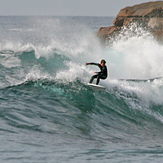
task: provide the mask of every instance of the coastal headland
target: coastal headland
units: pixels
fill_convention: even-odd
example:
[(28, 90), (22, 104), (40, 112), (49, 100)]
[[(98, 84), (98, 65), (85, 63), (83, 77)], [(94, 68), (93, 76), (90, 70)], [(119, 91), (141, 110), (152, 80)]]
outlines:
[(113, 26), (107, 27), (101, 27), (97, 33), (98, 36), (103, 40), (108, 40), (116, 35), (118, 35), (121, 31), (123, 27), (127, 27), (131, 25), (133, 23), (135, 23), (144, 27), (153, 34), (154, 37), (158, 40), (162, 42), (163, 42), (163, 1), (157, 1), (155, 2), (149, 2), (136, 5), (135, 5), (131, 7), (126, 7), (120, 10), (120, 11), (113, 22)]

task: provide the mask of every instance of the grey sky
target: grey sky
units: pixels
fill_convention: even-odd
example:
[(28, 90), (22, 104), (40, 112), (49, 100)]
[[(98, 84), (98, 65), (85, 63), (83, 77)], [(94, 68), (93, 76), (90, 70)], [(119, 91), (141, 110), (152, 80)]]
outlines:
[(153, 1), (155, 0), (0, 0), (0, 15), (6, 15), (4, 16), (11, 15), (51, 15), (58, 16), (62, 15), (69, 16), (116, 16), (120, 10), (121, 9), (127, 6), (131, 6), (145, 2)]

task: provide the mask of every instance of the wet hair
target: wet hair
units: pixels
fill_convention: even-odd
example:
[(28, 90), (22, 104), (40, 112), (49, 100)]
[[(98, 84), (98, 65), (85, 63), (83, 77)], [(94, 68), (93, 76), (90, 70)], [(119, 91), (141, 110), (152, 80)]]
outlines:
[(103, 59), (102, 58), (101, 63), (105, 63), (104, 64), (107, 62)]

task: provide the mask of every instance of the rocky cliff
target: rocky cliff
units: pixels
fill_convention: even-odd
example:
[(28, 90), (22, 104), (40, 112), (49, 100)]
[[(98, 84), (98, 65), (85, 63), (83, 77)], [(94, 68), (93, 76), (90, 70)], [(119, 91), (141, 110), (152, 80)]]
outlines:
[(127, 7), (123, 9), (122, 8), (113, 22), (114, 25), (110, 27), (101, 27), (98, 32), (98, 36), (99, 36), (104, 39), (104, 40), (114, 36), (114, 35), (119, 33), (124, 26), (128, 26), (132, 23), (136, 23), (145, 27), (158, 39), (162, 41), (163, 41), (163, 1), (155, 1), (157, 2), (152, 2), (144, 3), (130, 7)]

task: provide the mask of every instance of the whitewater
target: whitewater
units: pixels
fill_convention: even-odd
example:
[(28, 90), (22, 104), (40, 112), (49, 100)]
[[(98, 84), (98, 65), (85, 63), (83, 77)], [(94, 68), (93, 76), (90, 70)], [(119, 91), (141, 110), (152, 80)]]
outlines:
[[(112, 25), (114, 17), (43, 17), (0, 16), (0, 70), (1, 68), (0, 81), (0, 161), (16, 163), (23, 162), (88, 162), (109, 162), (113, 163), (122, 162), (137, 162), (141, 163), (148, 162), (163, 162), (163, 156), (163, 67), (163, 45), (155, 40), (151, 33), (140, 26), (133, 23), (129, 29), (124, 28), (121, 34), (104, 45), (96, 35), (99, 27)], [(101, 80), (99, 84), (106, 87), (106, 91), (100, 92), (93, 91), (86, 85), (95, 71), (99, 71), (98, 67), (94, 66), (85, 66), (85, 62), (94, 62), (98, 63), (104, 58), (109, 71), (107, 80)]]

